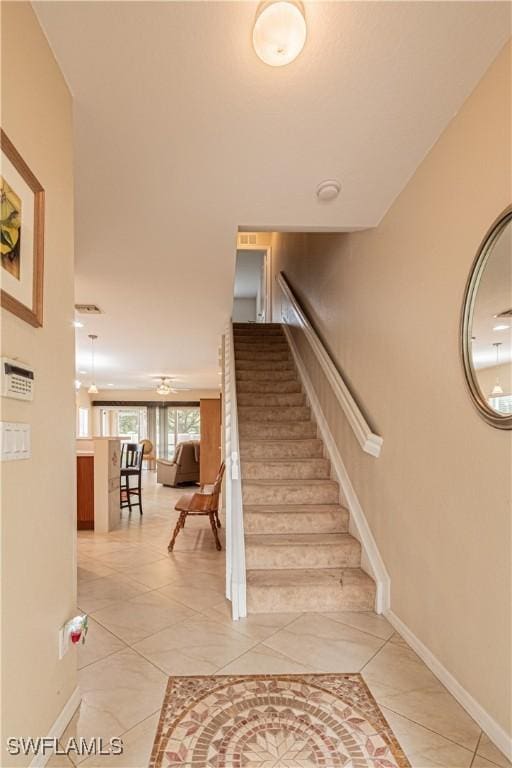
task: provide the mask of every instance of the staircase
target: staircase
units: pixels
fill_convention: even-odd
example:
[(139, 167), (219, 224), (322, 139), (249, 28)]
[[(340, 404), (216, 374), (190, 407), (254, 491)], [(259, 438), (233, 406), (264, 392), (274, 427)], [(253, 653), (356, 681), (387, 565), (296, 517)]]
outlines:
[(349, 512), (339, 503), (340, 491), (338, 483), (330, 478), (330, 461), (325, 457), (323, 442), (318, 437), (284, 333), (279, 324), (247, 324), (235, 323), (233, 327), (235, 354), (246, 556), (248, 613), (357, 610), (373, 610), (375, 597), (375, 583), (361, 568), (361, 550), (359, 542), (348, 533)]

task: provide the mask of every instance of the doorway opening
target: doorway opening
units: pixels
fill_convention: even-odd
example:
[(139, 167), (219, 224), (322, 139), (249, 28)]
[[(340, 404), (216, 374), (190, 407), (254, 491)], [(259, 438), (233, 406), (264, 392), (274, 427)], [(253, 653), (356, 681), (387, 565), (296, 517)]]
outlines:
[(234, 322), (264, 323), (272, 321), (271, 292), (271, 249), (259, 246), (248, 246), (243, 248), (237, 249), (235, 274), (233, 308), (232, 317)]

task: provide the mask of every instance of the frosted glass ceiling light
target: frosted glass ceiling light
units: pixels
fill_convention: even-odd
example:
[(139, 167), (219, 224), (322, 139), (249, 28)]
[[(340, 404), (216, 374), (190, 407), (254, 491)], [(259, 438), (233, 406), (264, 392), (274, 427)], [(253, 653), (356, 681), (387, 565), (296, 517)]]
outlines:
[(271, 66), (283, 66), (292, 62), (300, 53), (304, 46), (306, 38), (306, 24), (302, 4), (286, 0), (272, 0), (263, 4), (256, 18), (253, 31), (253, 45), (257, 55), (262, 61)]

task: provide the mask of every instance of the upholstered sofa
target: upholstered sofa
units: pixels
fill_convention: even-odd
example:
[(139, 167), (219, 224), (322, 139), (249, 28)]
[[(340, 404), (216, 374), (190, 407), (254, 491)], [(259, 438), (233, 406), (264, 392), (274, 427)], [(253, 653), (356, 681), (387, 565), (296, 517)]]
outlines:
[(167, 486), (176, 486), (183, 483), (190, 483), (199, 482), (200, 470), (200, 445), (199, 441), (185, 441), (177, 444), (173, 460), (157, 459), (157, 482)]

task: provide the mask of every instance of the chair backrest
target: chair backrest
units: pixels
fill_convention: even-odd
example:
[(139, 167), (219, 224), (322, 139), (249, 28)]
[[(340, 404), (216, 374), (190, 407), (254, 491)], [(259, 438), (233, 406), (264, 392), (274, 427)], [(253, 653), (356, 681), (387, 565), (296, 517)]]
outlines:
[(152, 442), (148, 439), (142, 439), (139, 444), (141, 445), (144, 455), (151, 455), (153, 452), (154, 447)]
[(175, 461), (179, 466), (183, 473), (188, 473), (198, 469), (198, 465), (197, 452), (196, 448), (197, 444), (195, 441), (184, 441), (179, 443), (178, 443), (175, 456)]
[(138, 453), (143, 454), (143, 449), (139, 450), (139, 446), (135, 443), (125, 443), (124, 448), (125, 468), (134, 468), (138, 467), (141, 462), (141, 460)]
[(206, 492), (194, 494), (201, 499), (201, 505), (203, 512), (217, 512), (218, 510), (220, 491), (225, 468), (224, 461), (222, 463), (214, 483), (211, 487), (211, 491)]
[(222, 482), (223, 477), (225, 469), (225, 465), (223, 461), (221, 464), (211, 492), (211, 499), (210, 508), (213, 509), (218, 510), (218, 504)]

